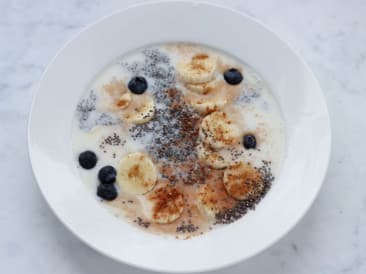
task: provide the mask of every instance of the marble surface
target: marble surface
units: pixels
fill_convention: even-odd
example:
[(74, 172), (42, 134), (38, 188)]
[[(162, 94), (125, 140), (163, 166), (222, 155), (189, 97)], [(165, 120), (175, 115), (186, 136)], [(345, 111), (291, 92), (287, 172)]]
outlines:
[[(366, 273), (366, 176), (365, 161), (366, 147), (363, 140), (366, 133), (365, 113), (366, 95), (366, 1), (362, 0), (305, 0), (258, 1), (223, 0), (214, 1), (247, 13), (266, 23), (283, 38), (299, 50), (316, 74), (326, 95), (332, 122), (333, 140), (331, 160), (325, 183), (318, 198), (304, 219), (282, 240), (261, 254), (247, 261), (215, 273), (328, 274), (344, 273), (359, 274)], [(100, 17), (136, 2), (132, 1), (70, 0), (66, 1), (36, 0), (0, 0), (0, 154), (1, 188), (0, 211), (0, 259), (1, 273), (46, 273), (92, 274), (103, 273), (132, 273), (141, 274), (146, 272), (120, 264), (99, 254), (82, 243), (59, 222), (50, 210), (41, 195), (33, 177), (27, 153), (26, 128), (29, 109), (32, 96), (32, 85), (38, 81), (44, 68), (60, 47), (84, 27)]]

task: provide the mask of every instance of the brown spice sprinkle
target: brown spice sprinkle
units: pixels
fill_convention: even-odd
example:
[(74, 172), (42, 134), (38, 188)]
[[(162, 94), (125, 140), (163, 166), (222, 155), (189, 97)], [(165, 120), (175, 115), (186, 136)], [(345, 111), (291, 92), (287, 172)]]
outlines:
[(263, 179), (259, 171), (253, 167), (249, 164), (240, 163), (230, 167), (225, 171), (224, 182), (226, 188), (230, 195), (239, 200), (247, 199), (252, 198), (256, 198), (264, 187)]
[(140, 166), (137, 164), (135, 165), (129, 170), (128, 177), (131, 178), (143, 178), (144, 173), (142, 171), (141, 173)]
[[(236, 141), (232, 139), (230, 135), (230, 137), (227, 135), (231, 133), (226, 129), (225, 129), (223, 124), (221, 124), (221, 123), (217, 125), (212, 127), (213, 126), (207, 125), (210, 130), (213, 138), (226, 144), (227, 145), (231, 145), (232, 143)], [(220, 120), (224, 122), (224, 123), (228, 125), (232, 124), (232, 121), (228, 119), (227, 115), (225, 112), (217, 111), (211, 114), (215, 116)]]
[(169, 186), (165, 186), (157, 189), (152, 192), (152, 193), (148, 195), (148, 199), (154, 202), (154, 206), (152, 211), (153, 213), (153, 219), (157, 220), (162, 219), (170, 219), (168, 218), (175, 215), (179, 215), (183, 212), (184, 204), (183, 194), (174, 187)]
[[(205, 117), (202, 121), (202, 125), (200, 128), (200, 134), (204, 136), (204, 138), (210, 138), (214, 143), (219, 142), (224, 144), (228, 146), (233, 144), (237, 142), (238, 136), (234, 135), (226, 126), (230, 126), (234, 122), (228, 118), (227, 113), (222, 111), (216, 111)], [(216, 120), (217, 122), (212, 122)]]
[(198, 55), (193, 56), (192, 60), (194, 61), (199, 60), (203, 60), (208, 58), (209, 56), (207, 54), (203, 53), (199, 54), (196, 54)]
[(121, 96), (121, 98), (116, 101), (116, 105), (118, 108), (122, 108), (122, 109), (127, 107), (129, 104), (131, 100), (131, 98), (128, 94), (124, 94), (126, 95)]
[[(144, 187), (149, 187), (147, 186), (153, 185), (153, 182), (146, 179), (145, 174), (143, 170), (141, 170), (141, 166), (138, 164), (136, 164), (130, 169), (127, 175), (128, 177), (129, 178), (140, 182)], [(144, 157), (145, 156), (140, 156), (140, 160), (142, 160)]]
[(235, 200), (229, 196), (226, 190), (222, 181), (222, 177), (217, 174), (216, 180), (211, 180), (213, 179), (208, 180), (208, 183), (202, 186), (199, 191), (200, 195), (201, 202), (205, 205), (211, 207), (211, 210), (217, 213), (222, 212), (231, 208), (235, 206)]
[(207, 69), (205, 66), (206, 65), (202, 62), (207, 59), (208, 59), (209, 56), (206, 54), (198, 54), (192, 57), (191, 67), (196, 70), (203, 70), (203, 71)]

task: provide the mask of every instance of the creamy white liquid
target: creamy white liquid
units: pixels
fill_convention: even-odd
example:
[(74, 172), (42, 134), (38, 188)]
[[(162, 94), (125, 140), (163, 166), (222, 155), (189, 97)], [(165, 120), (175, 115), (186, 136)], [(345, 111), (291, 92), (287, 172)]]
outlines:
[[(90, 97), (91, 91), (95, 96), (95, 102), (88, 102), (97, 109), (84, 113), (84, 120), (80, 119), (80, 111), (76, 111), (72, 133), (72, 141), (75, 158), (75, 163), (78, 167), (82, 181), (87, 185), (91, 192), (95, 195), (98, 183), (97, 174), (99, 169), (106, 165), (112, 165), (117, 169), (121, 158), (130, 153), (140, 151), (146, 152), (146, 146), (152, 142), (152, 137), (148, 134), (136, 140), (131, 139), (129, 130), (130, 126), (114, 115), (105, 111), (109, 102), (103, 98), (103, 87), (113, 80), (122, 80), (127, 83), (134, 74), (128, 66), (134, 63), (144, 63), (144, 56), (141, 50), (131, 53), (118, 59), (102, 71), (92, 82), (81, 100)], [(170, 66), (174, 68), (181, 59), (198, 52), (205, 52), (217, 55), (223, 63), (242, 67), (244, 79), (241, 92), (229, 109), (235, 108), (238, 112), (235, 116), (235, 121), (238, 125), (242, 134), (253, 133), (257, 139), (257, 149), (246, 150), (241, 143), (234, 146), (235, 150), (239, 152), (238, 161), (249, 162), (255, 166), (260, 167), (263, 161), (269, 161), (274, 178), (279, 174), (285, 149), (285, 131), (284, 124), (279, 107), (263, 80), (251, 67), (219, 51), (200, 46), (190, 46), (167, 44), (152, 47), (165, 55), (169, 60), (169, 64), (159, 64), (164, 71)], [(89, 171), (80, 167), (77, 160), (79, 154), (86, 150), (91, 150), (95, 152), (98, 158), (97, 166)], [(155, 78), (143, 74), (149, 84), (148, 94), (157, 94), (161, 86)], [(120, 143), (116, 145), (103, 144), (103, 140), (115, 133), (120, 137)], [(124, 216), (124, 208), (117, 208), (114, 203), (110, 208), (120, 216)], [(184, 86), (178, 82), (173, 85), (184, 92)], [(165, 106), (157, 104), (157, 109), (164, 109)], [(129, 212), (127, 220), (133, 221)], [(87, 110), (86, 103), (81, 104)], [(223, 156), (229, 158), (224, 152)], [(119, 189), (120, 194), (124, 191)], [(222, 74), (217, 76), (222, 78)], [(109, 207), (107, 202), (105, 204)]]

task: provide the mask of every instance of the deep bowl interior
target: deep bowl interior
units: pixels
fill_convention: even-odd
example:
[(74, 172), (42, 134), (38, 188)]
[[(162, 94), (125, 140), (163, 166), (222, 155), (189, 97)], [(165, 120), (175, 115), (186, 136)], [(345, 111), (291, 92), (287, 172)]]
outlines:
[[(275, 35), (251, 18), (230, 10), (207, 4), (169, 2), (137, 6), (114, 14), (98, 22), (85, 30), (63, 48), (49, 66), (40, 82), (33, 104), (29, 124), (29, 148), (33, 169), (40, 188), (50, 206), (63, 223), (81, 239), (97, 250), (122, 262), (152, 270), (174, 272), (202, 271), (229, 265), (256, 254), (278, 240), (292, 228), (308, 209), (320, 188), (327, 166), (330, 148), (330, 133), (328, 113), (322, 93), (313, 75), (298, 55)], [(239, 58), (255, 68), (267, 82), (279, 103), (286, 122), (286, 156), (280, 176), (275, 181), (271, 190), (254, 211), (232, 224), (189, 240), (177, 240), (149, 234), (133, 227), (122, 220), (115, 218), (96, 201), (82, 183), (76, 170), (71, 148), (71, 121), (77, 101), (95, 75), (117, 57), (131, 50), (149, 44), (170, 41), (187, 41), (205, 44), (225, 51)]]

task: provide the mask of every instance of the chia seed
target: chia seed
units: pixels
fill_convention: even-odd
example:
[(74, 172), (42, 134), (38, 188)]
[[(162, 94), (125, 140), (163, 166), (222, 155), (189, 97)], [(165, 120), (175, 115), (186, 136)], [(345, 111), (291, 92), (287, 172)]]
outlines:
[[(103, 140), (99, 146), (102, 150), (103, 149), (107, 146), (124, 146), (126, 142), (126, 140), (122, 140), (120, 136), (116, 133), (114, 132), (113, 134), (107, 137)], [(114, 156), (115, 158), (115, 154), (113, 154)]]
[(237, 98), (235, 102), (235, 104), (240, 104), (245, 103), (249, 104), (253, 102), (255, 100), (260, 97), (260, 95), (259, 91), (252, 88), (245, 89), (245, 87), (241, 92)]
[(183, 233), (192, 233), (198, 230), (199, 228), (200, 227), (196, 226), (189, 221), (187, 224), (185, 221), (181, 221), (183, 222), (178, 226), (176, 228), (176, 232)]
[(149, 228), (149, 227), (151, 223), (147, 221), (144, 221), (141, 217), (137, 217), (134, 221), (134, 223), (136, 223), (140, 226), (145, 228)]

